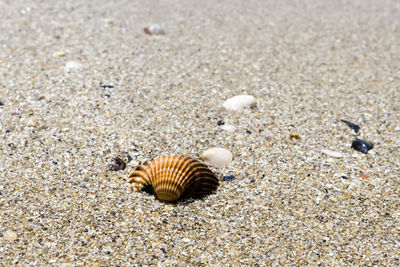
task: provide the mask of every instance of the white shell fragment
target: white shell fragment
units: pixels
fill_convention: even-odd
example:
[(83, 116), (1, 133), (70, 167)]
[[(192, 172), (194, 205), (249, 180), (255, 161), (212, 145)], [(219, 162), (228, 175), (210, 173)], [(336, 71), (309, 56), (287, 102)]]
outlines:
[(83, 65), (81, 63), (74, 61), (68, 61), (65, 66), (64, 69), (67, 72), (69, 72), (74, 69), (78, 69), (82, 68)]
[(14, 232), (9, 230), (4, 233), (4, 238), (5, 240), (13, 242), (13, 241), (17, 239), (17, 234)]
[(201, 157), (206, 163), (207, 164), (214, 167), (219, 168), (229, 164), (232, 161), (233, 157), (232, 153), (229, 150), (222, 148), (215, 147), (207, 150), (203, 153)]
[(66, 55), (66, 51), (60, 50), (56, 51), (53, 53), (53, 56), (58, 57), (62, 57)]
[(256, 105), (256, 100), (253, 96), (249, 95), (238, 95), (228, 99), (223, 103), (223, 107), (228, 110), (235, 111), (240, 111), (246, 108), (249, 108)]
[(342, 156), (344, 155), (340, 152), (333, 151), (322, 149), (321, 152), (331, 157), (340, 158), (344, 157)]
[(236, 129), (237, 128), (233, 125), (227, 124), (223, 125), (222, 124), (221, 129), (222, 129), (230, 133), (233, 133)]
[(147, 27), (144, 29), (145, 33), (152, 35), (165, 35), (165, 30), (158, 24), (153, 24), (148, 27)]

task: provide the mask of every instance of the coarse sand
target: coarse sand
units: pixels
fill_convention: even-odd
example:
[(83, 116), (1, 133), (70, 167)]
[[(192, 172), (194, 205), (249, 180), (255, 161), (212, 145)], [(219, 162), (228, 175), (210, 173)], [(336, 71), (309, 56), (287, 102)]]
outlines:
[[(150, 265), (156, 264), (181, 266), (250, 265), (395, 266), (400, 264), (400, 4), (397, 0), (298, 0), (163, 1), (104, 1), (44, 1), (0, 0), (0, 265), (111, 266)], [(176, 204), (165, 204), (146, 192), (132, 192), (126, 179), (136, 165), (158, 156), (178, 154), (198, 158), (211, 146), (229, 149), (235, 158), (228, 166), (212, 169), (221, 180), (218, 192), (203, 199), (182, 201)], [(239, 111), (226, 110), (221, 105), (226, 99), (243, 94), (253, 95), (257, 106)], [(375, 147), (366, 154), (353, 150), (350, 145), (357, 138), (373, 143)], [(114, 157), (120, 157), (126, 164), (126, 169), (110, 168)], [(340, 120), (346, 120), (362, 127), (357, 134)], [(225, 131), (223, 125), (235, 126), (234, 130)]]

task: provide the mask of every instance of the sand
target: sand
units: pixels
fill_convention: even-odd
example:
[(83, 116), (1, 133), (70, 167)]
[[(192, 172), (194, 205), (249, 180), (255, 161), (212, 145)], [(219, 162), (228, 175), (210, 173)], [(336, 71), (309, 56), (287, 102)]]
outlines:
[[(205, 266), (220, 265), (323, 265), (400, 265), (400, 235), (400, 6), (397, 0), (305, 1), (234, 0), (230, 1), (18, 1), (0, 1), (0, 147), (0, 265), (119, 266), (152, 264)], [(162, 203), (147, 193), (131, 191), (126, 178), (137, 164), (161, 155), (180, 154), (198, 158), (207, 148), (222, 147), (230, 150), (235, 157), (230, 165), (214, 170), (222, 180), (217, 193), (200, 200), (188, 200), (173, 204)], [(227, 98), (248, 93), (256, 98), (257, 106), (237, 113), (221, 107)], [(357, 137), (373, 143), (375, 147), (366, 154), (352, 150), (351, 143)], [(124, 170), (110, 171), (108, 166), (117, 155), (126, 161), (131, 158)], [(147, 35), (143, 29), (158, 23), (166, 35)], [(362, 126), (358, 135), (340, 119), (347, 120)], [(235, 132), (224, 131), (220, 121), (236, 126)], [(342, 153), (343, 157), (331, 157), (320, 150), (329, 150)]]

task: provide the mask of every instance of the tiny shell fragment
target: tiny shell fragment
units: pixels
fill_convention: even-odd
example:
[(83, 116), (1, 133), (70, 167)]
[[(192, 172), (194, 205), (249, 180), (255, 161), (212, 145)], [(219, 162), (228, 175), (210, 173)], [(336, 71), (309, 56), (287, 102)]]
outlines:
[(14, 232), (10, 230), (9, 230), (5, 232), (4, 235), (4, 239), (8, 241), (12, 241), (11, 242), (17, 239), (17, 234)]
[(237, 128), (233, 125), (227, 124), (223, 125), (222, 124), (221, 129), (222, 129), (228, 132), (233, 133), (236, 129)]
[(342, 119), (341, 121), (343, 122), (355, 131), (355, 133), (358, 133), (361, 127), (360, 126), (349, 121), (345, 120)]
[(57, 57), (62, 57), (66, 55), (66, 53), (67, 52), (63, 51), (59, 50), (61, 51), (56, 51), (52, 54)]
[(323, 149), (322, 151), (321, 149), (321, 152), (329, 156), (337, 158), (342, 158), (343, 156), (344, 155), (340, 152), (332, 151)]
[(69, 72), (74, 69), (78, 69), (82, 68), (82, 64), (78, 62), (74, 61), (68, 61), (65, 66), (64, 69), (67, 72)]
[(232, 153), (228, 150), (227, 149), (215, 147), (207, 150), (201, 156), (204, 161), (209, 165), (218, 168), (222, 167), (229, 164), (232, 161), (233, 157)]
[(109, 170), (112, 171), (117, 171), (122, 170), (126, 168), (126, 163), (121, 158), (117, 157), (116, 157), (111, 160), (115, 161), (113, 163), (109, 165)]
[(238, 95), (228, 99), (223, 103), (223, 107), (228, 110), (233, 111), (240, 111), (246, 108), (249, 108), (255, 106), (256, 102), (256, 100), (253, 96), (249, 95)]

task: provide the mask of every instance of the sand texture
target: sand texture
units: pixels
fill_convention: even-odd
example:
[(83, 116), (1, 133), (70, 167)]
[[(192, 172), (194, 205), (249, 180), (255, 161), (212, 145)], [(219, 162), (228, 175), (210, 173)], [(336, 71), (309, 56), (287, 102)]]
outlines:
[[(303, 265), (340, 266), (364, 265), (395, 266), (400, 264), (400, 5), (398, 0), (308, 0), (154, 1), (52, 1), (0, 0), (0, 265), (121, 266), (154, 264), (182, 266), (244, 265), (259, 266)], [(198, 158), (210, 147), (222, 147), (231, 151), (234, 158), (228, 166), (212, 169), (221, 180), (217, 193), (200, 200), (187, 199), (176, 204), (165, 204), (146, 192), (132, 192), (126, 178), (136, 165), (161, 155), (178, 154)], [(229, 98), (241, 94), (253, 95), (257, 105), (238, 111), (227, 110), (221, 105)], [(353, 150), (350, 145), (357, 137), (375, 144), (367, 154)], [(116, 156), (126, 162), (126, 169), (114, 171), (110, 166)], [(362, 127), (357, 134), (340, 119), (348, 120)], [(223, 125), (234, 125), (235, 129), (225, 131)]]

